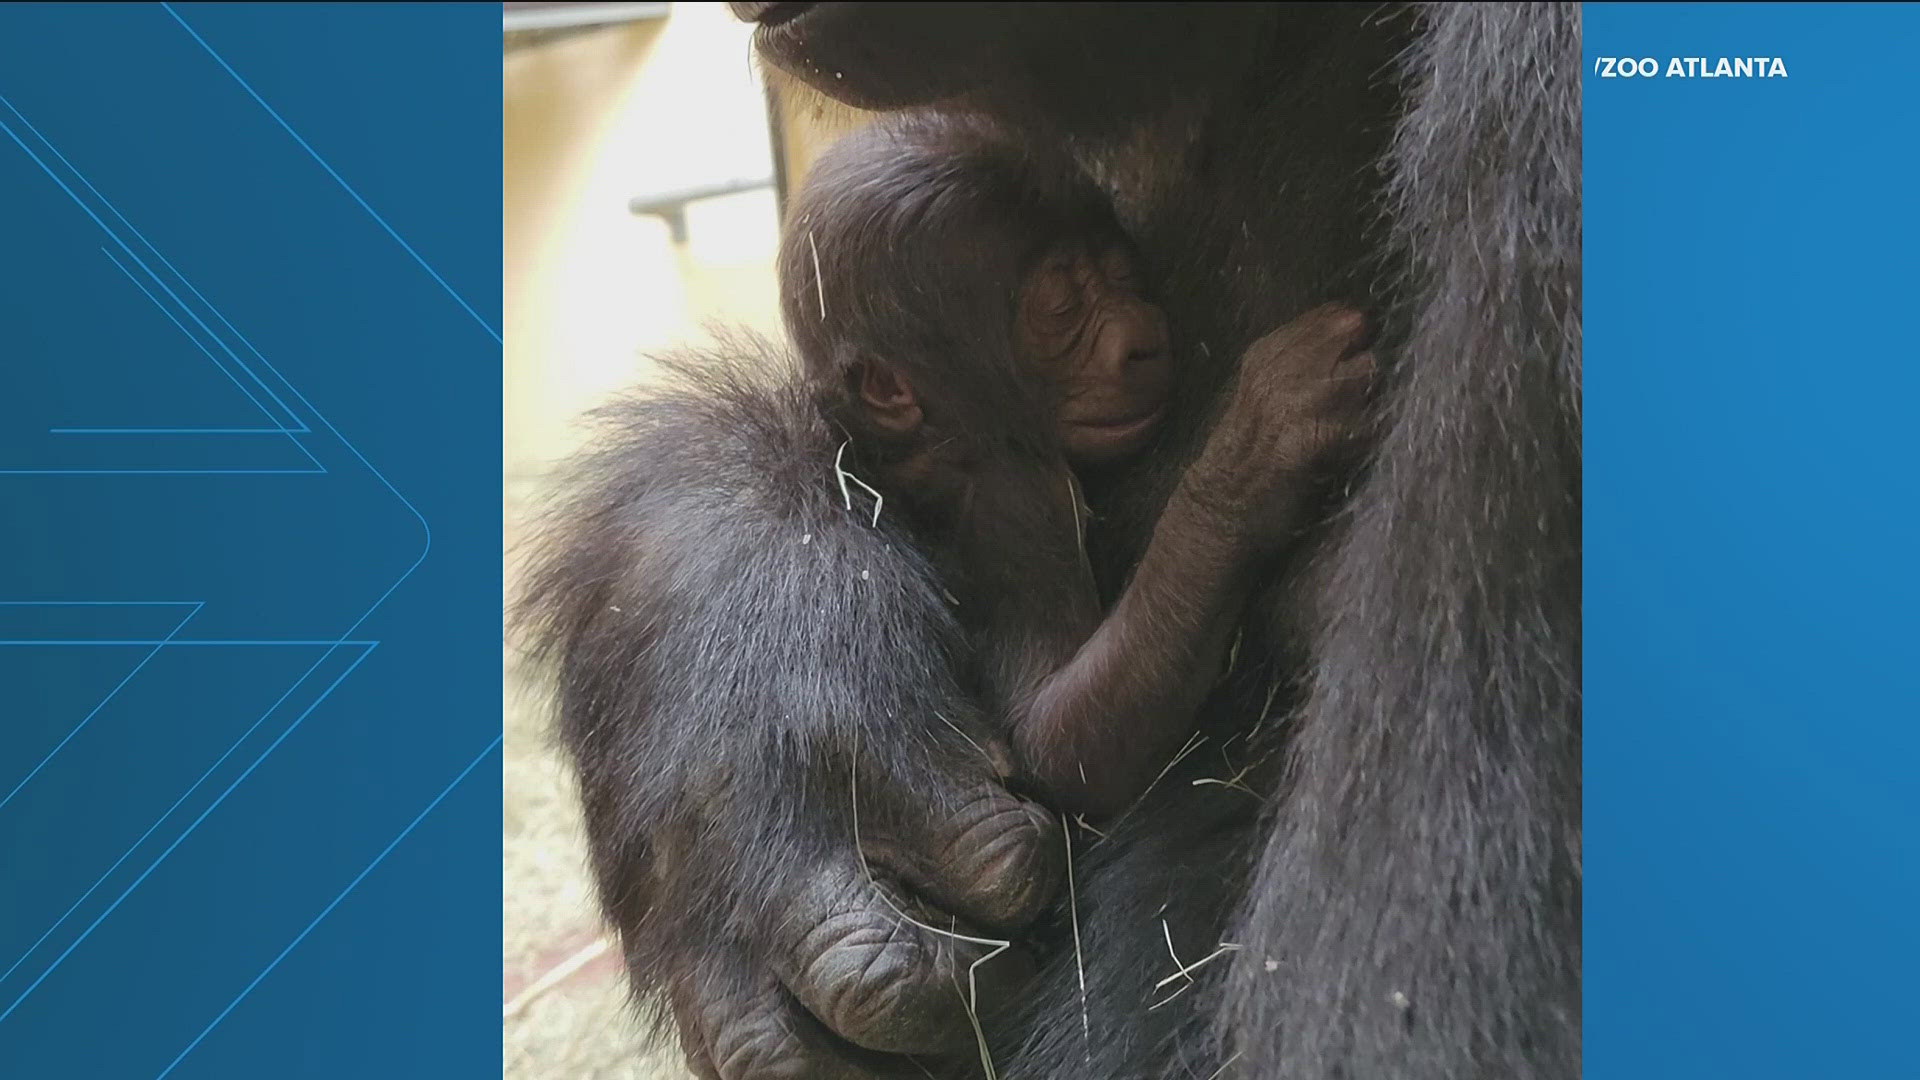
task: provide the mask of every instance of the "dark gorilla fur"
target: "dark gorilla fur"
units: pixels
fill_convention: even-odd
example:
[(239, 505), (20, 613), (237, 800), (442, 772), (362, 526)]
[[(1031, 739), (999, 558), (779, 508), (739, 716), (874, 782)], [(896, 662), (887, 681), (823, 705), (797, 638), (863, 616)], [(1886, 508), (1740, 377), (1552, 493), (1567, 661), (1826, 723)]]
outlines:
[(1328, 617), (1315, 642), (1311, 691), (1293, 733), (1285, 801), (1271, 821), (1237, 933), (1241, 942), (1228, 995), (1229, 1030), (1252, 1075), (1282, 1077), (1577, 1077), (1580, 1067), (1581, 816), (1580, 605), (1580, 231), (1579, 18), (1575, 5), (1438, 5), (1409, 61), (1412, 105), (1387, 157), (1393, 250), (1406, 266), (1397, 384), (1378, 467), (1354, 498), (1350, 525), (1330, 561)]
[[(1000, 1076), (1039, 1080), (1228, 1075), (1295, 1080), (1566, 1080), (1580, 1073), (1580, 377), (1579, 16), (1577, 4), (1193, 5), (1176, 16), (1254, 20), (1234, 43), (1264, 42), (1265, 58), (1215, 94), (1211, 108), (1132, 126), (1134, 99), (1156, 84), (1148, 46), (1130, 38), (1112, 88), (1009, 78), (971, 99), (943, 83), (941, 109), (978, 109), (1010, 123), (1020, 138), (1070, 148), (1111, 193), (1166, 306), (1187, 366), (1167, 452), (1088, 499), (1106, 510), (1087, 537), (1110, 594), (1133, 561), (1182, 454), (1246, 344), (1322, 300), (1347, 298), (1385, 309), (1386, 420), (1380, 448), (1313, 568), (1307, 675), (1295, 685), (1287, 580), (1262, 591), (1231, 672), (1202, 711), (1199, 743), (1102, 839), (1071, 832), (1085, 996), (1063, 904), (1030, 936), (1042, 947), (1040, 980), (1015, 994), (981, 993)], [(991, 771), (931, 710), (976, 733), (958, 633), (928, 566), (897, 526), (831, 483), (837, 434), (804, 395), (703, 369), (696, 390), (619, 409), (534, 578), (527, 617), (558, 668), (563, 730), (579, 761), (595, 866), (638, 990), (700, 980), (739, 997), (786, 960), (767, 928), (797, 910), (811, 873), (849, 874), (855, 769), (863, 839), (937, 805), (956, 815)], [(762, 1029), (692, 1044), (728, 1077), (853, 1074), (794, 1070)], [(922, 7), (1016, 23), (1020, 5), (874, 5), (895, 21)], [(951, 962), (958, 944), (907, 936), (897, 971)], [(1036, 895), (1056, 887), (1051, 842), (1018, 847)], [(870, 51), (871, 62), (910, 80), (915, 58)], [(1184, 79), (1208, 68), (1181, 51), (1167, 70)], [(1229, 951), (1179, 978), (1169, 948), (1189, 966), (1227, 943)], [(964, 1038), (940, 1072), (972, 1069)], [(1107, 5), (1041, 5), (1044, 19)], [(1030, 812), (1002, 816), (1040, 831)]]

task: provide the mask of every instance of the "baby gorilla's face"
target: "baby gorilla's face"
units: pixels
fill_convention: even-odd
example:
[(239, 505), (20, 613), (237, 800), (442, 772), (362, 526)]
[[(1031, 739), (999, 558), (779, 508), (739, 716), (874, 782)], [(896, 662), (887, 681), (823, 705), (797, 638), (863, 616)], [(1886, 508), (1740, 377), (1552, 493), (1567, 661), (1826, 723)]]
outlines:
[(1172, 363), (1166, 320), (1159, 307), (1143, 298), (1129, 253), (1119, 243), (1061, 241), (1049, 248), (1023, 281), (1015, 328), (1020, 357), (1057, 393), (1059, 434), (1069, 459), (1076, 464), (1098, 464), (1122, 458), (1142, 450), (1163, 415), (1172, 389)]

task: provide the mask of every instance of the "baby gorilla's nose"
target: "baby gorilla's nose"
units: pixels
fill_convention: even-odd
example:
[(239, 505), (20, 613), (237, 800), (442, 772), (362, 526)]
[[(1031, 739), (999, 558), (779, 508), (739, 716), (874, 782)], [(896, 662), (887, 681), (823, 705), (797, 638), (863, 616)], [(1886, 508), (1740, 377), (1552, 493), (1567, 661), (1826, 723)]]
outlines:
[(1171, 358), (1170, 340), (1165, 320), (1157, 307), (1141, 303), (1127, 303), (1110, 315), (1103, 348), (1109, 355), (1109, 361), (1129, 379), (1141, 377), (1141, 368), (1154, 368), (1169, 365)]
[(1163, 323), (1157, 319), (1144, 320), (1136, 319), (1125, 336), (1125, 362), (1130, 365), (1149, 363), (1166, 363), (1170, 357), (1170, 343)]

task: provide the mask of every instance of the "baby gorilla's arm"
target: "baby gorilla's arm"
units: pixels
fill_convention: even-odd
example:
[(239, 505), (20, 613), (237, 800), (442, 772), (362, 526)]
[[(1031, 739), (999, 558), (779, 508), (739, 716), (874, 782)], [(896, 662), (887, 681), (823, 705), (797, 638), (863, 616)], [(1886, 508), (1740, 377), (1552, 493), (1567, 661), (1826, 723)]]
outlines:
[(1354, 352), (1365, 330), (1362, 316), (1347, 309), (1326, 305), (1260, 340), (1248, 350), (1226, 411), (1168, 502), (1133, 578), (1113, 609), (1065, 664), (1043, 677), (1014, 706), (1013, 740), (1025, 768), (1059, 807), (1105, 817), (1119, 811), (1137, 797), (1191, 726), (1194, 713), (1213, 679), (1239, 616), (1248, 572), (1297, 533), (1311, 483), (1329, 450), (1355, 433), (1373, 371), (1371, 356)]
[(1012, 739), (1026, 772), (1042, 787), (1050, 802), (1066, 810), (1103, 817), (1115, 814), (1136, 797), (1185, 732), (1222, 658), (1240, 610), (1240, 588), (1261, 551), (1238, 522), (1223, 521), (1218, 511), (1184, 493), (1184, 484), (1160, 518), (1149, 546), (1119, 602), (1066, 663), (1044, 678), (1016, 711)]

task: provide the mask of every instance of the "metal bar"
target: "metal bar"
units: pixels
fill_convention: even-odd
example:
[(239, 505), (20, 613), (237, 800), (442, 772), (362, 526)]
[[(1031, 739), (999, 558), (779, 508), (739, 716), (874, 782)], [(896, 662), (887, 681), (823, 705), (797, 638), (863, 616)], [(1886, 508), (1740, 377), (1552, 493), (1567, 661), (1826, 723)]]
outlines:
[(781, 223), (785, 221), (788, 196), (792, 179), (788, 174), (789, 169), (787, 139), (782, 106), (776, 81), (768, 80), (764, 82), (763, 96), (774, 172), (773, 179), (777, 214)]
[(746, 178), (737, 178), (646, 196), (638, 196), (629, 200), (629, 212), (640, 215), (670, 212), (690, 202), (774, 186), (774, 178), (770, 176)]
[(668, 224), (671, 238), (675, 243), (683, 243), (688, 239), (685, 209), (690, 202), (737, 193), (775, 187), (777, 181), (772, 177), (734, 179), (648, 196), (633, 197), (629, 203), (629, 211), (634, 214), (658, 216)]

